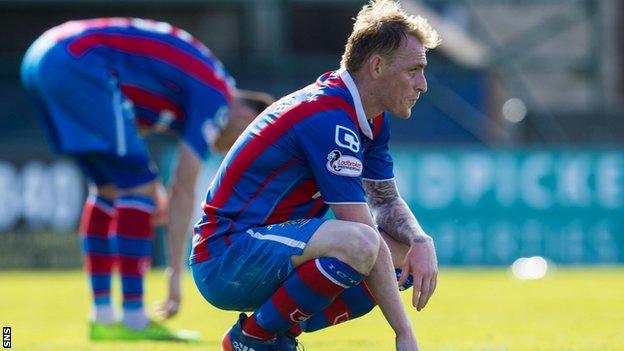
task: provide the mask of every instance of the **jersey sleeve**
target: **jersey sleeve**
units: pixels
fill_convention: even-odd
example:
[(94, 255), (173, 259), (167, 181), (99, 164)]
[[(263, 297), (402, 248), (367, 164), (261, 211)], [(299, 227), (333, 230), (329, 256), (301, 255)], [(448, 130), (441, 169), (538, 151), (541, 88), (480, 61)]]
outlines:
[(393, 161), (389, 151), (389, 145), (390, 133), (388, 120), (389, 120), (388, 116), (384, 113), (381, 117), (376, 117), (381, 119), (380, 123), (376, 123), (375, 128), (375, 135), (373, 140), (364, 151), (363, 162), (364, 166), (363, 173), (363, 179), (375, 181), (389, 180), (394, 179), (393, 166)]
[(206, 158), (210, 153), (210, 148), (212, 144), (219, 136), (227, 122), (228, 114), (228, 102), (225, 96), (218, 92), (214, 91), (195, 92), (189, 98), (189, 102), (187, 106), (187, 121), (181, 137), (202, 160)]
[(358, 132), (354, 124), (344, 111), (334, 110), (320, 113), (307, 119), (295, 126), (295, 130), (299, 144), (319, 187), (322, 197), (327, 204), (341, 204), (366, 203), (365, 193), (362, 184), (362, 173), (363, 167), (361, 146)]
[(197, 154), (201, 159), (205, 159), (210, 153), (210, 148), (227, 124), (229, 104), (235, 89), (235, 81), (223, 65), (216, 57), (200, 55), (198, 57), (205, 62), (214, 75), (211, 81), (207, 82), (200, 82), (194, 79), (190, 80), (188, 84), (186, 113), (188, 117), (188, 122), (183, 131), (182, 138)]

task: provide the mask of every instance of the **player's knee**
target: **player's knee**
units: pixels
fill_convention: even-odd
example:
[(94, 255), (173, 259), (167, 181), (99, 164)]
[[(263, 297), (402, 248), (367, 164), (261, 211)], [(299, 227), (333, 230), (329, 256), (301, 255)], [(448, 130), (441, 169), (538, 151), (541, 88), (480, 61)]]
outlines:
[(367, 225), (364, 224), (354, 223), (348, 234), (348, 239), (343, 247), (344, 254), (351, 265), (359, 271), (368, 273), (374, 264), (379, 250), (380, 242), (379, 236), (375, 230)]

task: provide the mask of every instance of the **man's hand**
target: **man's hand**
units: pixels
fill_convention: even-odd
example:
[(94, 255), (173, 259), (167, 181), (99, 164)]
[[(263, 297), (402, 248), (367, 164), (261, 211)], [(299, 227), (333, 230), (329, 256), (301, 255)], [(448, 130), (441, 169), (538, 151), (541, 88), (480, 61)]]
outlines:
[(154, 193), (156, 208), (152, 216), (152, 226), (158, 226), (167, 224), (168, 220), (168, 211), (169, 213), (168, 205), (168, 201), (167, 192), (161, 182), (157, 180), (156, 183), (156, 187)]
[(437, 259), (432, 238), (427, 237), (426, 239), (417, 240), (412, 243), (403, 263), (401, 276), (398, 283), (400, 287), (408, 277), (409, 273), (412, 273), (414, 279), (412, 304), (419, 311), (423, 309), (436, 289), (438, 268)]
[(161, 319), (167, 319), (173, 317), (178, 313), (181, 301), (180, 273), (168, 268), (166, 271), (168, 278), (168, 295), (167, 300), (161, 302), (156, 305), (155, 310), (156, 315)]
[(404, 334), (398, 334), (395, 339), (396, 347), (396, 351), (418, 351), (419, 349), (415, 338), (414, 333), (406, 333)]
[(432, 238), (427, 236), (406, 203), (399, 195), (394, 180), (386, 181), (363, 181), (368, 196), (367, 200), (375, 217), (377, 224), (392, 238), (406, 245), (411, 245), (405, 257), (402, 267), (402, 274), (399, 280), (399, 286), (403, 285), (411, 272), (414, 278), (413, 305), (419, 311), (425, 306), (435, 289), (437, 281), (437, 259)]

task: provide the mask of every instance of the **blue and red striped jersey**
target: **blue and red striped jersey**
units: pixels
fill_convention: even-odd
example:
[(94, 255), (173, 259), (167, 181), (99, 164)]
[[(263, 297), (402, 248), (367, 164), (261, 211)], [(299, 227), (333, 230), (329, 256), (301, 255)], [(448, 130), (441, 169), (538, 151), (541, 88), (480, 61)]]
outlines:
[(92, 65), (94, 61), (108, 68), (117, 81), (122, 92), (134, 104), (135, 120), (142, 133), (155, 132), (180, 136), (203, 159), (209, 152), (209, 145), (219, 133), (227, 118), (227, 109), (234, 86), (234, 80), (225, 70), (221, 62), (201, 43), (187, 32), (167, 23), (135, 18), (99, 18), (87, 20), (70, 21), (49, 30), (41, 36), (48, 39), (51, 45), (64, 46), (78, 65), (82, 63)]
[(191, 264), (204, 261), (225, 248), (233, 238), (251, 227), (324, 216), (331, 204), (366, 203), (362, 180), (388, 180), (393, 178), (393, 164), (388, 149), (389, 134), (388, 119), (385, 113), (367, 121), (354, 81), (346, 70), (341, 69), (323, 75), (314, 83), (277, 101), (255, 119), (241, 135), (225, 157), (210, 186), (205, 200), (202, 204), (204, 214), (195, 227)]

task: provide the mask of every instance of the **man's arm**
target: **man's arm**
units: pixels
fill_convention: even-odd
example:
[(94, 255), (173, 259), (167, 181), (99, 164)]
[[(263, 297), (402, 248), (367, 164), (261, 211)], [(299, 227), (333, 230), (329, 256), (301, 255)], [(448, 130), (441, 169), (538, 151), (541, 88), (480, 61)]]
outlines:
[(394, 180), (382, 181), (369, 181), (365, 180), (364, 185), (367, 195), (367, 200), (377, 223), (381, 229), (398, 241), (410, 246), (402, 268), (402, 274), (399, 284), (402, 284), (411, 272), (414, 277), (413, 305), (420, 311), (424, 307), (435, 290), (437, 282), (437, 259), (432, 239), (423, 230), (414, 215), (399, 194)]
[[(390, 252), (383, 239), (381, 243), (377, 259), (370, 273), (366, 279), (366, 282), (386, 319), (395, 332), (397, 337), (397, 342), (403, 345), (416, 345), (415, 337), (401, 300), (397, 286)], [(368, 206), (365, 204), (347, 204), (343, 205), (331, 205), (332, 210), (336, 218), (342, 220), (346, 221), (363, 223), (375, 228)]]
[(187, 232), (195, 204), (194, 198), (196, 180), (202, 163), (186, 143), (180, 141), (176, 170), (169, 186), (169, 220), (167, 228), (168, 269), (169, 289), (167, 300), (157, 307), (158, 314), (163, 318), (169, 318), (177, 314), (181, 298), (181, 287), (180, 280), (183, 269), (184, 254), (187, 242)]

